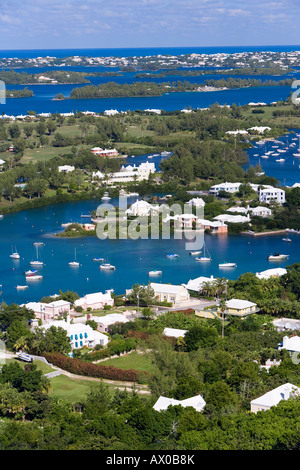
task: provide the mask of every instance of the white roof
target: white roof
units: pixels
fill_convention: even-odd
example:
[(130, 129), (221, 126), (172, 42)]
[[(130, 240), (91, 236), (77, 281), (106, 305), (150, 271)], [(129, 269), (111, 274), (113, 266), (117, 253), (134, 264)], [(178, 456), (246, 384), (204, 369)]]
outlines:
[(281, 276), (287, 273), (287, 270), (284, 268), (273, 268), (266, 270), (259, 273), (256, 273), (256, 276), (260, 279), (270, 279), (268, 278), (275, 276), (273, 277)]
[(171, 328), (165, 328), (163, 332), (164, 335), (170, 337), (176, 337), (174, 338), (184, 337), (187, 331), (187, 330)]
[(298, 395), (300, 392), (300, 388), (290, 383), (286, 383), (251, 401), (251, 404), (272, 407), (270, 406), (275, 406), (283, 399), (287, 400), (290, 396), (294, 395)]
[(190, 406), (196, 409), (196, 411), (202, 411), (206, 403), (205, 402), (201, 395), (196, 395), (198, 396), (193, 397), (183, 400), (178, 400), (171, 398), (160, 396), (156, 402), (153, 407), (156, 411), (166, 410), (169, 406), (182, 405), (180, 406), (186, 407)]
[(173, 294), (177, 294), (187, 289), (184, 286), (180, 285), (163, 284), (159, 283), (150, 283), (151, 287), (157, 292), (163, 292)]
[(205, 202), (204, 201), (202, 198), (192, 198), (192, 199), (188, 201), (189, 206), (190, 205), (201, 206), (205, 206)]
[(103, 302), (112, 300), (110, 291), (104, 294), (100, 292), (97, 293), (94, 293), (88, 294), (81, 298), (76, 300), (75, 302), (75, 306), (79, 306), (83, 304), (83, 303), (90, 304), (94, 304), (99, 302)]
[(129, 321), (124, 315), (120, 314), (109, 314), (101, 317), (93, 316), (90, 319), (102, 324), (109, 325), (116, 323), (125, 323)]
[(183, 284), (183, 286), (190, 290), (197, 292), (198, 292), (201, 290), (202, 286), (205, 282), (211, 282), (214, 280), (213, 276), (209, 277), (205, 277), (201, 276), (193, 280), (189, 280), (187, 284)]
[(221, 215), (214, 217), (215, 220), (232, 223), (240, 223), (249, 222), (250, 218), (246, 216), (236, 215), (225, 214), (221, 214)]
[(227, 308), (239, 309), (243, 309), (251, 307), (256, 306), (256, 304), (252, 302), (244, 300), (238, 299), (232, 299), (228, 301), (226, 301), (226, 304)]
[(286, 349), (286, 350), (300, 353), (300, 337), (298, 336), (294, 336), (290, 338), (286, 336), (286, 337), (283, 338), (283, 345), (281, 349)]
[(51, 322), (43, 324), (41, 328), (47, 329), (51, 328), (53, 326), (57, 328), (62, 328), (66, 331), (68, 336), (72, 335), (71, 334), (87, 332), (88, 334), (89, 339), (96, 339), (98, 338), (107, 340), (107, 336), (95, 330), (94, 330), (88, 325), (81, 323), (69, 323), (63, 320), (56, 320)]

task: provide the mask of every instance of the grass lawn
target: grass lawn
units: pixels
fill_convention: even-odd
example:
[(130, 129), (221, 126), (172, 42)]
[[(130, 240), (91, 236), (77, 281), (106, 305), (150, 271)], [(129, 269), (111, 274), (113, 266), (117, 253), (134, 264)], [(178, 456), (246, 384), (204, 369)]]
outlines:
[[(100, 382), (90, 380), (80, 379), (76, 379), (70, 378), (64, 375), (60, 375), (51, 379), (51, 388), (48, 395), (55, 397), (74, 403), (74, 402), (78, 402), (86, 398), (86, 396), (91, 390), (93, 388), (98, 386)], [(109, 386), (113, 391), (114, 388), (115, 387)]]
[(140, 354), (135, 351), (127, 355), (117, 358), (109, 359), (100, 363), (106, 366), (114, 366), (118, 368), (127, 370), (130, 369), (134, 369), (140, 371), (144, 371), (150, 373), (154, 372), (154, 367), (152, 364), (150, 357), (144, 354)]

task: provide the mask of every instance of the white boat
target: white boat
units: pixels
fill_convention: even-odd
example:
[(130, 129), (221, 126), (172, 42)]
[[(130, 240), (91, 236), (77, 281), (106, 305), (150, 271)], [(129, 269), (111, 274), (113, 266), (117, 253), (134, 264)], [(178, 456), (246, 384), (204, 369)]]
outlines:
[(171, 154), (171, 152), (167, 151), (162, 151), (161, 154), (161, 156), (166, 156)]
[(163, 274), (162, 273), (162, 271), (160, 270), (153, 270), (148, 272), (149, 276), (154, 276)]
[(200, 257), (196, 257), (195, 259), (198, 263), (198, 261), (203, 262), (209, 262), (211, 261), (211, 257), (207, 249), (205, 243), (204, 246), (204, 256)]
[(104, 258), (98, 258), (97, 257), (93, 258), (93, 261), (96, 262), (103, 262), (104, 260)]
[(24, 290), (28, 289), (29, 286), (27, 285), (21, 286), (23, 285), (17, 285), (16, 288), (18, 290)]
[(268, 159), (270, 157), (266, 155), (262, 155), (261, 158), (266, 159)]
[(271, 261), (283, 260), (288, 258), (290, 256), (288, 255), (278, 253), (274, 253), (274, 254), (268, 256), (268, 260)]
[(168, 253), (167, 258), (172, 259), (179, 258), (179, 255), (177, 254), (169, 254)]
[(32, 276), (36, 274), (37, 272), (37, 270), (29, 270), (24, 272), (25, 276)]
[(237, 264), (235, 263), (228, 263), (224, 262), (226, 263), (221, 263), (219, 264), (219, 268), (226, 268), (237, 267)]
[(111, 198), (108, 193), (109, 192), (105, 192), (102, 198), (100, 199), (103, 201), (107, 201), (111, 199)]
[(289, 238), (287, 236), (286, 238), (282, 238), (282, 241), (289, 242), (289, 243), (293, 241)]
[(42, 242), (34, 242), (33, 245), (38, 246), (43, 246), (46, 245)]
[(276, 162), (285, 162), (285, 159), (281, 159), (283, 158), (279, 159), (276, 159)]
[(68, 263), (70, 265), (68, 266), (75, 267), (79, 267), (79, 262), (76, 261), (76, 247), (75, 249), (75, 260)]
[(117, 268), (109, 263), (104, 263), (102, 264), (101, 264), (99, 268), (102, 270), (114, 270)]
[(30, 265), (35, 266), (43, 266), (43, 262), (39, 260), (38, 255), (38, 244), (36, 247), (36, 259), (31, 261), (30, 260)]
[(10, 256), (10, 258), (15, 259), (20, 259), (20, 257), (19, 253), (15, 252), (13, 252)]
[(43, 278), (43, 276), (39, 275), (34, 275), (30, 276), (26, 276), (26, 280), (29, 281), (42, 280)]
[(199, 253), (200, 255), (202, 251), (200, 250), (196, 251), (194, 251), (190, 252), (190, 255), (195, 256), (199, 255)]

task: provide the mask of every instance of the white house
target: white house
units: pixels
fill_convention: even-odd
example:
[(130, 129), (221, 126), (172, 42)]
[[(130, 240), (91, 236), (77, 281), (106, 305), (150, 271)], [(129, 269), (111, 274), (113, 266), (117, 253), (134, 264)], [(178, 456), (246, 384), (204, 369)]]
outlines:
[(247, 216), (239, 215), (222, 214), (213, 218), (215, 219), (213, 220), (230, 223), (247, 223), (251, 221), (250, 217), (248, 214)]
[(67, 173), (72, 172), (75, 170), (75, 166), (65, 165), (58, 167), (58, 171), (61, 172)]
[(184, 337), (187, 331), (188, 330), (181, 329), (169, 328), (165, 328), (163, 332), (163, 336), (164, 335), (168, 337), (172, 337), (177, 338)]
[(278, 277), (283, 275), (287, 273), (287, 270), (284, 268), (273, 268), (266, 270), (259, 273), (256, 273), (256, 277), (257, 277), (260, 279), (268, 279), (272, 277)]
[(276, 202), (280, 204), (281, 204), (285, 203), (285, 191), (281, 189), (277, 188), (267, 188), (259, 190), (259, 201), (268, 204), (271, 202)]
[(202, 207), (204, 208), (205, 207), (205, 203), (202, 198), (194, 198), (190, 200), (189, 199), (188, 204), (191, 206), (193, 206), (197, 208)]
[(232, 194), (239, 191), (239, 188), (242, 183), (236, 182), (238, 183), (232, 183), (224, 182), (226, 183), (222, 183), (214, 185), (210, 187), (209, 193), (215, 195), (219, 194), (220, 191), (225, 191)]
[(72, 349), (77, 349), (85, 346), (90, 347), (94, 347), (97, 345), (105, 345), (109, 342), (108, 336), (94, 330), (88, 325), (81, 323), (70, 323), (70, 318), (68, 317), (68, 321), (58, 320), (44, 324), (43, 327), (44, 329), (48, 329), (53, 326), (57, 328), (63, 328), (67, 333), (67, 335), (70, 339)]
[(255, 399), (251, 401), (250, 406), (251, 404), (251, 412), (257, 413), (259, 411), (264, 411), (268, 410), (272, 407), (277, 405), (282, 400), (287, 400), (292, 397), (299, 396), (300, 392), (300, 388), (290, 383), (286, 383), (278, 387)]
[(108, 110), (105, 110), (104, 113), (105, 116), (112, 116), (120, 113), (116, 110), (112, 109)]
[(184, 286), (180, 285), (163, 284), (157, 283), (150, 283), (151, 286), (155, 293), (155, 295), (159, 302), (165, 302), (163, 301), (169, 302), (175, 305), (176, 304), (190, 300), (190, 295), (188, 291)]
[(129, 207), (125, 212), (128, 216), (149, 216), (152, 214), (156, 214), (160, 211), (159, 208), (154, 206), (143, 200), (138, 200)]
[(198, 396), (193, 397), (183, 400), (178, 400), (171, 398), (160, 396), (154, 405), (153, 408), (157, 411), (167, 410), (169, 406), (173, 406), (180, 405), (185, 408), (188, 407), (193, 407), (196, 411), (201, 412), (205, 406), (207, 404), (206, 403), (201, 395), (196, 395)]
[(296, 353), (299, 354), (300, 352), (300, 337), (298, 336), (291, 336), (293, 337), (284, 336), (283, 339), (282, 346), (279, 346), (278, 350), (285, 349), (290, 352), (290, 354)]
[(93, 172), (92, 176), (93, 178), (94, 180), (94, 178), (103, 179), (105, 176), (104, 172), (103, 174), (99, 169), (97, 172)]
[(114, 300), (111, 296), (111, 292), (107, 290), (104, 294), (101, 292), (96, 293), (88, 294), (81, 298), (76, 300), (75, 301), (74, 303), (75, 307), (82, 307), (83, 311), (89, 309), (94, 310), (103, 309), (105, 305), (112, 306), (114, 305)]
[[(270, 131), (271, 129), (270, 127), (266, 126), (265, 127), (261, 126), (255, 126), (248, 129), (248, 130), (256, 132), (260, 134), (262, 134), (266, 131)], [(262, 105), (262, 103), (258, 103), (261, 105)]]
[(183, 286), (187, 288), (188, 290), (196, 292), (200, 292), (202, 289), (203, 285), (207, 282), (211, 283), (214, 281), (214, 277), (213, 276), (209, 277), (205, 277), (201, 276), (197, 278), (192, 280), (189, 280), (187, 284), (183, 284)]

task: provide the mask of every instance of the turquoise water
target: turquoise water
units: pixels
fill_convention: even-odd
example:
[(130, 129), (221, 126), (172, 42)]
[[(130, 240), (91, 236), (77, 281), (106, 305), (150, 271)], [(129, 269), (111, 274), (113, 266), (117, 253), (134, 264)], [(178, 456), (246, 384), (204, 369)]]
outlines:
[[(147, 283), (149, 279), (148, 270), (162, 270), (162, 276), (151, 279), (155, 282), (181, 284), (199, 276), (224, 276), (230, 279), (235, 279), (244, 272), (257, 272), (276, 266), (282, 267), (299, 261), (300, 235), (291, 235), (293, 242), (289, 244), (284, 243), (280, 235), (255, 238), (244, 236), (205, 236), (205, 241), (213, 261), (207, 264), (197, 263), (186, 248), (186, 239), (176, 240), (99, 240), (98, 238), (66, 239), (53, 238), (53, 233), (58, 232), (62, 223), (74, 221), (81, 222), (88, 221), (79, 216), (97, 208), (101, 201), (88, 201), (60, 204), (7, 215), (0, 222), (0, 284), (2, 284), (2, 300), (9, 304), (15, 302), (20, 304), (29, 301), (38, 301), (43, 295), (53, 295), (61, 291), (74, 290), (81, 295), (113, 288), (117, 294), (122, 294), (135, 283)], [(46, 244), (39, 249), (39, 254), (44, 263), (43, 267), (39, 269), (43, 276), (43, 281), (32, 281), (27, 291), (16, 291), (16, 285), (26, 285), (24, 271), (30, 268), (30, 262), (35, 256), (35, 248), (32, 243), (41, 241)], [(110, 272), (99, 271), (99, 263), (93, 262), (93, 257), (105, 257), (117, 270)], [(291, 255), (287, 261), (271, 263), (265, 258), (270, 254), (278, 251)], [(220, 270), (218, 264), (224, 262), (237, 262), (237, 269)], [(18, 262), (9, 258), (12, 248), (17, 249), (21, 257)], [(77, 261), (81, 262), (79, 268), (71, 268), (67, 263), (74, 260), (75, 248)], [(165, 257), (169, 253), (177, 253), (181, 257), (171, 260)], [(118, 200), (111, 200), (114, 205), (118, 205)]]

